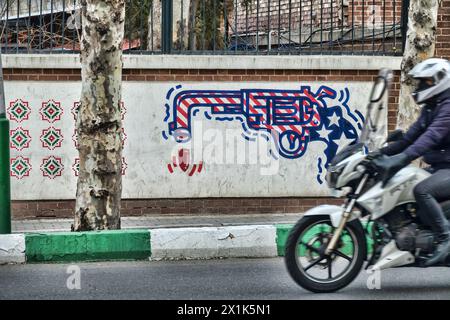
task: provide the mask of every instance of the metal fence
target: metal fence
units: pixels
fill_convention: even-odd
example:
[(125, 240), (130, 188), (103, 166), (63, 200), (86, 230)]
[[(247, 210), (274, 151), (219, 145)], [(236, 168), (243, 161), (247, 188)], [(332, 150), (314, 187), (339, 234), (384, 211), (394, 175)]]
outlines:
[[(284, 54), (346, 54), (369, 55), (400, 55), (403, 50), (406, 26), (408, 1), (394, 0), (193, 0), (126, 0), (125, 37), (123, 44), (124, 52), (130, 54), (245, 54), (257, 55)], [(13, 53), (70, 53), (79, 51), (82, 21), (80, 0), (0, 0), (0, 41), (2, 52)]]

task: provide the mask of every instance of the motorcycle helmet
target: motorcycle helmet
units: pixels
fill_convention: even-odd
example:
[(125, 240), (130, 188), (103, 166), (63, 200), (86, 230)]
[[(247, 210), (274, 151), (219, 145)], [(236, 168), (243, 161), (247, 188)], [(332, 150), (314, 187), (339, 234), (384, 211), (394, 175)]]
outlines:
[(415, 66), (408, 74), (410, 76), (415, 80), (415, 88), (412, 95), (416, 103), (424, 103), (450, 88), (450, 63), (448, 60), (436, 58), (432, 58), (425, 60)]

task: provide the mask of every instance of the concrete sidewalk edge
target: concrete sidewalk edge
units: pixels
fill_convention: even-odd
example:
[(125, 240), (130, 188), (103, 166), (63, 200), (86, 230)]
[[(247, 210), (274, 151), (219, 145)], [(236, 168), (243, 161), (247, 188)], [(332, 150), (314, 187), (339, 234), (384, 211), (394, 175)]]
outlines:
[(22, 234), (0, 235), (0, 264), (13, 263), (64, 262), (117, 260), (150, 260), (207, 259), (217, 258), (242, 257), (256, 258), (261, 257), (276, 257), (279, 252), (277, 241), (277, 225), (248, 225), (246, 226), (203, 227), (114, 230), (114, 231), (72, 232), (27, 233)]
[(7, 235), (0, 235), (0, 264), (11, 263), (25, 263), (25, 234), (9, 234)]
[(288, 224), (276, 225), (256, 225), (212, 227), (163, 228), (155, 229), (132, 229), (108, 231), (32, 233), (4, 235), (0, 235), (0, 264), (11, 263), (66, 262), (89, 261), (122, 260), (173, 260), (196, 259), (231, 258), (257, 258), (283, 256), (285, 244), (289, 233), (293, 225)]

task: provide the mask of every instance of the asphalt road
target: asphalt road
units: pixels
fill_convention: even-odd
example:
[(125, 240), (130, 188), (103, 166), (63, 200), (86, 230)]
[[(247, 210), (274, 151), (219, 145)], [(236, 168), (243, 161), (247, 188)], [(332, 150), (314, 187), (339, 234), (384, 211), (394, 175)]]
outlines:
[[(217, 300), (224, 299), (241, 299), (245, 300), (260, 299), (432, 299), (450, 299), (450, 268), (417, 269), (413, 268), (393, 269), (382, 271), (380, 279), (380, 289), (368, 290), (367, 283), (369, 275), (364, 270), (350, 286), (336, 293), (330, 294), (312, 294), (297, 286), (287, 273), (282, 258), (272, 259), (234, 259), (199, 261), (163, 261), (82, 263), (76, 264), (80, 271), (79, 284), (76, 280), (77, 268), (70, 264), (33, 264), (0, 266), (0, 300), (5, 299), (209, 299)], [(80, 289), (68, 289), (67, 282), (73, 287), (80, 285)]]

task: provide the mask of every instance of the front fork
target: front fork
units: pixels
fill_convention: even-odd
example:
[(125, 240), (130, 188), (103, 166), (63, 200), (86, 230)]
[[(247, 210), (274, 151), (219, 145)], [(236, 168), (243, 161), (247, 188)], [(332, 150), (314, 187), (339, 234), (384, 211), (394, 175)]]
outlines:
[(339, 224), (336, 230), (335, 230), (331, 239), (329, 242), (325, 252), (326, 255), (331, 255), (334, 251), (344, 229), (344, 228), (351, 216), (352, 211), (357, 199), (366, 183), (370, 175), (365, 174), (362, 179), (355, 192), (352, 198), (346, 207)]

